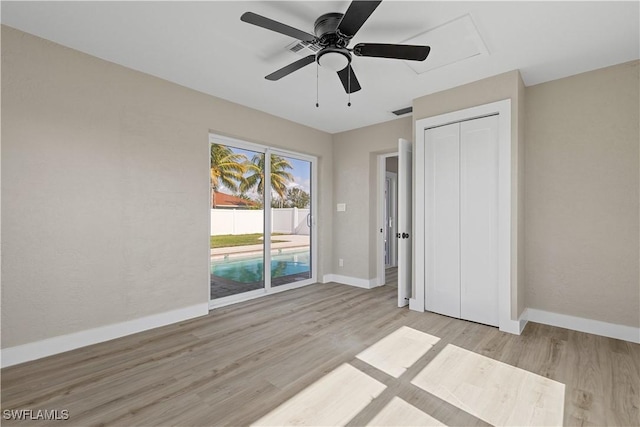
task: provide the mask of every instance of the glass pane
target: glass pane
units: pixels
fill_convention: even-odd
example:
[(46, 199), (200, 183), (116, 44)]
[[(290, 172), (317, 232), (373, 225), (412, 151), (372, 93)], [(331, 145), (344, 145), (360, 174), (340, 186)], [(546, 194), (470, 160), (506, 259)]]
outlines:
[(210, 278), (211, 300), (264, 288), (264, 218), (263, 201), (264, 153), (241, 149), (221, 144), (211, 144), (211, 263)]
[(311, 177), (312, 167), (311, 162), (294, 158), (272, 154), (271, 159), (272, 209), (271, 262), (271, 286), (275, 287), (311, 278)]

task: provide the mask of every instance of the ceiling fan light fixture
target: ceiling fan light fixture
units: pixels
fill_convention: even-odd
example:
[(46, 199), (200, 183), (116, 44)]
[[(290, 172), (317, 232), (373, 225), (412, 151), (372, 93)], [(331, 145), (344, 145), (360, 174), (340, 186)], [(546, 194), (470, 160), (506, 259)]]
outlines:
[(326, 48), (318, 53), (317, 60), (318, 64), (324, 68), (327, 68), (331, 70), (336, 72), (342, 70), (348, 66), (351, 61), (351, 58), (347, 50), (344, 51), (339, 49)]
[[(364, 57), (384, 58), (417, 61), (424, 61), (430, 52), (430, 46), (372, 43), (359, 43), (351, 49), (348, 47), (352, 39), (383, 0), (353, 0), (344, 14), (335, 12), (321, 15), (316, 21), (314, 27), (314, 35), (266, 17), (250, 12), (244, 13), (241, 17), (241, 21), (299, 40), (301, 46), (306, 45), (312, 48), (308, 55), (266, 76), (267, 80), (276, 81), (316, 61), (316, 87), (317, 85), (318, 70), (320, 66), (336, 72), (346, 92), (349, 96), (353, 93), (359, 91), (361, 87), (351, 65), (352, 55)], [(300, 52), (302, 48), (298, 48), (293, 52)]]

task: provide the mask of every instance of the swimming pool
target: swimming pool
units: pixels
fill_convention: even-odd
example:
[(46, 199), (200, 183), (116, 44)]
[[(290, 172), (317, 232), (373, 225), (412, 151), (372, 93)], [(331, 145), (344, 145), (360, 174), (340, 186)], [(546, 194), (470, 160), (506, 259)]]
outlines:
[[(263, 281), (263, 267), (264, 261), (262, 255), (254, 255), (250, 256), (211, 260), (211, 275), (242, 283), (251, 283)], [(271, 278), (277, 278), (297, 274), (310, 272), (310, 254), (309, 249), (305, 249), (272, 255), (271, 266)]]

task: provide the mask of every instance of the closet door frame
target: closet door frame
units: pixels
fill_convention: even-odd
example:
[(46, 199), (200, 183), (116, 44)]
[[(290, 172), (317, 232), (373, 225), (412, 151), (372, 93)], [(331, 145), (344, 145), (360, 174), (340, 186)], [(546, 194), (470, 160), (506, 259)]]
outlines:
[(512, 215), (511, 100), (506, 99), (495, 102), (427, 118), (416, 120), (415, 131), (416, 142), (414, 150), (414, 196), (413, 225), (414, 235), (413, 262), (414, 292), (409, 305), (412, 310), (424, 312), (426, 291), (425, 256), (426, 233), (425, 220), (425, 130), (449, 124), (497, 114), (498, 118), (498, 174), (499, 178), (498, 203), (498, 284), (499, 297), (498, 306), (499, 327), (501, 331), (520, 334), (519, 320), (511, 320), (512, 302), (512, 288), (516, 283), (516, 278), (511, 279), (512, 262), (517, 262), (517, 256), (512, 260), (512, 229), (516, 224)]

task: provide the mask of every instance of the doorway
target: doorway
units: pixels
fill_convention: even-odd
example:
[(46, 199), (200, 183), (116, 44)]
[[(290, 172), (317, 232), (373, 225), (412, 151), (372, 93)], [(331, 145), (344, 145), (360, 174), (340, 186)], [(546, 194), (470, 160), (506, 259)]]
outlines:
[(398, 260), (398, 241), (396, 237), (398, 230), (397, 216), (398, 212), (398, 152), (378, 155), (378, 218), (379, 238), (377, 244), (377, 269), (378, 285), (397, 287), (398, 274), (397, 270)]
[(316, 282), (315, 215), (316, 201), (316, 157), (276, 149), (216, 135), (210, 135), (211, 230), (210, 249), (210, 308), (219, 307)]
[[(379, 236), (377, 240), (377, 275), (378, 285), (388, 285), (397, 287), (397, 295), (398, 307), (403, 307), (409, 304), (412, 293), (412, 248), (413, 244), (412, 235), (412, 163), (412, 142), (399, 137), (398, 152), (378, 155), (378, 182), (377, 203)], [(393, 180), (394, 175), (396, 184), (390, 184)], [(390, 214), (396, 215), (394, 219)]]

